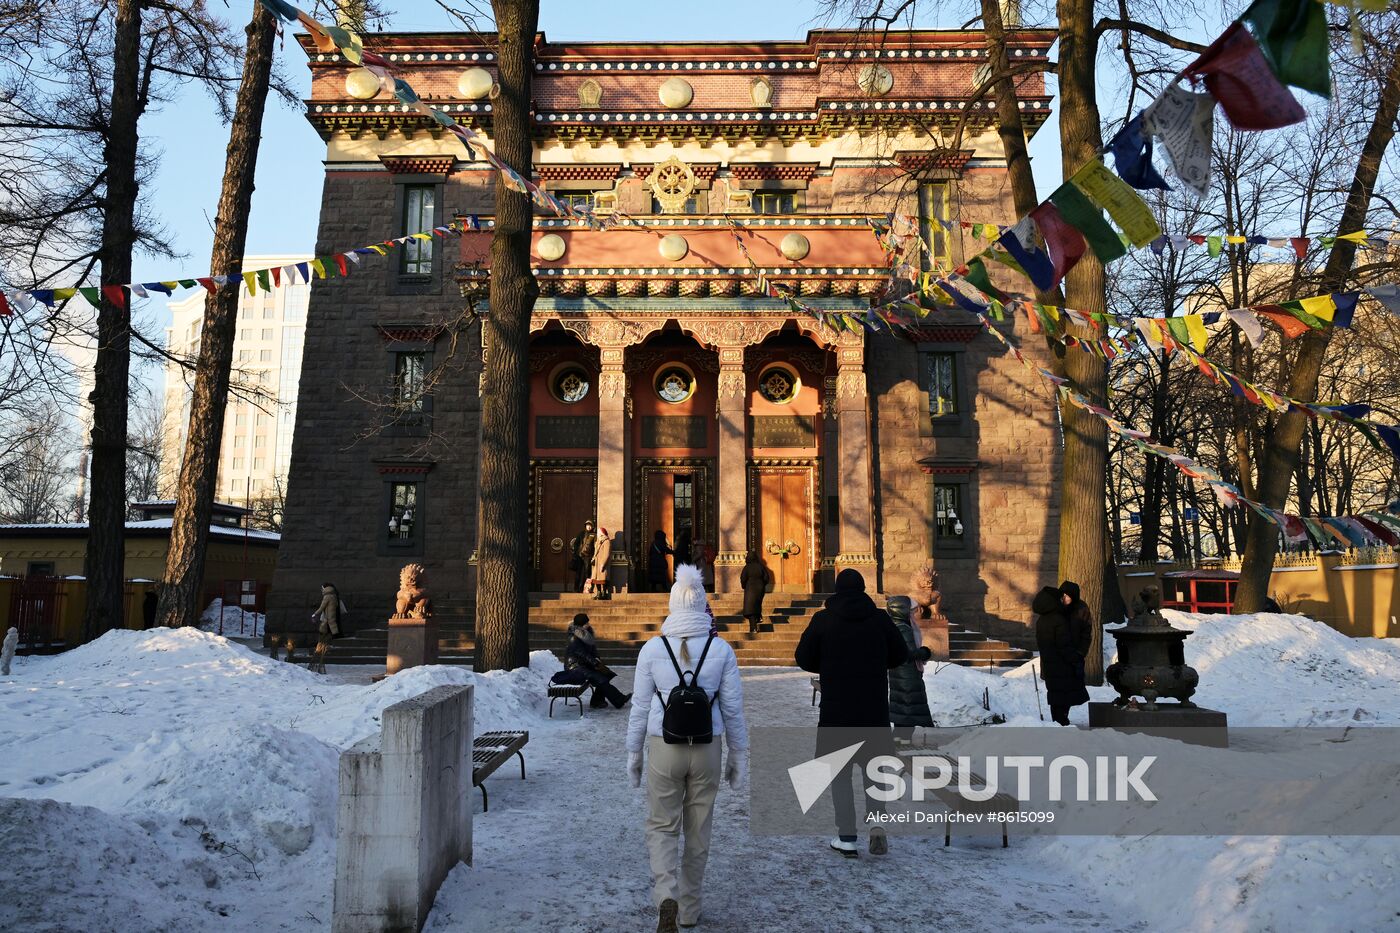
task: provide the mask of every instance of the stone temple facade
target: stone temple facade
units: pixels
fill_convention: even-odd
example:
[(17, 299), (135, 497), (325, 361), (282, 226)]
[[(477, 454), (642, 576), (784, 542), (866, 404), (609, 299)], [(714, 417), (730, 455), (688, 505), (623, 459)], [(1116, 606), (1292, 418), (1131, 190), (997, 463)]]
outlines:
[[(1052, 397), (972, 319), (935, 311), (914, 334), (840, 332), (764, 293), (758, 271), (814, 307), (862, 312), (886, 287), (889, 262), (868, 221), (893, 212), (915, 218), (926, 236), (928, 268), (953, 267), (982, 246), (960, 222), (1008, 223), (1013, 214), (990, 101), (968, 102), (986, 65), (981, 33), (957, 31), (891, 32), (878, 50), (851, 32), (812, 32), (804, 42), (536, 43), (534, 178), (557, 196), (634, 222), (599, 231), (556, 217), (537, 217), (533, 251), (540, 291), (531, 330), (530, 558), (535, 590), (571, 588), (568, 542), (590, 518), (616, 536), (609, 576), (618, 593), (649, 589), (647, 550), (656, 533), (703, 564), (717, 591), (734, 591), (747, 550), (760, 551), (784, 593), (822, 593), (845, 566), (863, 571), (871, 591), (903, 593), (910, 571), (931, 556), (938, 563), (948, 615), (968, 625), (1028, 624), (1030, 596), (1054, 575), (1060, 438)], [(482, 230), (367, 259), (353, 277), (316, 283), (311, 295), (282, 545), (271, 598), (270, 631), (307, 632), (322, 580), (338, 585), (356, 625), (381, 623), (390, 611), (399, 567), (412, 560), (427, 566), (439, 612), (470, 617), (474, 603), (480, 372), (494, 174), (452, 138), (304, 40), (313, 80), (307, 118), (328, 143), (318, 255), (474, 217)], [(385, 34), (367, 43), (395, 63), (423, 97), (490, 137), (494, 59), (481, 37), (458, 34)], [(1032, 131), (1048, 119), (1051, 103), (1038, 72), (1021, 83), (1021, 109)], [(1026, 29), (1011, 35), (1012, 61), (1045, 56), (1054, 34)]]

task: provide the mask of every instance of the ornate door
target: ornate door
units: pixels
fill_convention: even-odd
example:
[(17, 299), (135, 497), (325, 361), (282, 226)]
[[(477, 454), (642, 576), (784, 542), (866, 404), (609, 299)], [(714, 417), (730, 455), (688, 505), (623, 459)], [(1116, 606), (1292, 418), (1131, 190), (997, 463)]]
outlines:
[(755, 484), (757, 525), (754, 545), (772, 573), (776, 592), (812, 592), (814, 548), (813, 544), (811, 488), (812, 472), (810, 467), (758, 470)]
[(583, 529), (585, 521), (596, 520), (596, 469), (592, 467), (557, 467), (542, 465), (536, 467), (533, 526), (534, 535), (533, 562), (536, 573), (536, 586), (543, 591), (572, 590), (575, 572), (570, 568), (569, 542)]

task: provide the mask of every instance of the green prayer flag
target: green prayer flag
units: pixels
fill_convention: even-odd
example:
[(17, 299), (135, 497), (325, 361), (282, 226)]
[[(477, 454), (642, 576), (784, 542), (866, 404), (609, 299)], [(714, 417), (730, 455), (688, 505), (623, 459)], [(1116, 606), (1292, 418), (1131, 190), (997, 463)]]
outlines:
[(1331, 89), (1329, 63), (1328, 28), (1323, 4), (1312, 0), (1255, 0), (1241, 18), (1251, 25), (1257, 42), (1276, 75), (1285, 83), (1329, 98)]
[(966, 281), (985, 294), (994, 298), (1002, 297), (1002, 292), (991, 283), (989, 274), (981, 258), (975, 258), (967, 263), (967, 272), (963, 277)]
[(1218, 257), (1222, 251), (1223, 241), (1222, 236), (1207, 236), (1207, 243), (1209, 255), (1213, 258)]
[(96, 287), (80, 287), (77, 290), (95, 308), (100, 306), (99, 289)]
[(1050, 195), (1050, 200), (1059, 211), (1064, 220), (1082, 234), (1101, 263), (1107, 264), (1125, 255), (1126, 250), (1116, 231), (1107, 223), (1098, 207), (1072, 182), (1067, 182)]
[(1177, 317), (1169, 317), (1165, 319), (1167, 327), (1177, 342), (1189, 347), (1192, 344), (1191, 337), (1187, 323), (1183, 318)]
[(179, 284), (184, 288), (191, 289), (199, 286), (199, 284), (196, 280), (190, 279), (184, 279), (182, 280), (178, 280)]
[(258, 270), (257, 275), (260, 286), (266, 291), (270, 292), (272, 288), (269, 270)]
[(1324, 327), (1325, 322), (1305, 310), (1301, 301), (1296, 300), (1279, 303), (1279, 306), (1310, 327), (1320, 329)]

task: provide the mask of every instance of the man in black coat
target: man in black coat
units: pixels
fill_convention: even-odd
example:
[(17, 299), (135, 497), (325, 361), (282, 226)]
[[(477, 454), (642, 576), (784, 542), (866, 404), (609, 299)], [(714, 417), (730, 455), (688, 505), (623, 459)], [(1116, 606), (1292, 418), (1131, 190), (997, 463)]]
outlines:
[(1032, 609), (1037, 615), (1035, 632), (1040, 658), (1040, 674), (1046, 685), (1047, 698), (1053, 721), (1061, 725), (1070, 725), (1068, 713), (1072, 706), (1088, 702), (1089, 698), (1084, 682), (1084, 665), (1088, 631), (1081, 621), (1071, 621), (1073, 598), (1062, 589), (1046, 586), (1033, 599)]
[[(836, 591), (813, 617), (800, 639), (794, 656), (799, 667), (820, 677), (821, 699), (817, 748), (817, 757), (863, 742), (850, 764), (859, 768), (867, 790), (865, 812), (870, 823), (872, 815), (883, 811), (883, 804), (869, 796), (870, 782), (865, 778), (867, 765), (874, 756), (895, 754), (890, 725), (888, 672), (909, 660), (908, 647), (893, 621), (865, 592), (865, 582), (858, 571), (847, 568), (836, 577)], [(847, 772), (831, 784), (838, 834), (830, 846), (845, 857), (856, 857), (856, 830), (854, 792)], [(870, 853), (883, 854), (888, 850), (883, 829), (871, 832)], [(862, 729), (858, 735), (845, 730), (853, 727)]]

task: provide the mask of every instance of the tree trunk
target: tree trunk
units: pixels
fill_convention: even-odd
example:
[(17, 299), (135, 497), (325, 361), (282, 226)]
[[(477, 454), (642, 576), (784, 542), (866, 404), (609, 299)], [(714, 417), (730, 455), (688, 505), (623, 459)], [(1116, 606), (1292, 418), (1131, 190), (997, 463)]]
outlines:
[[(1025, 216), (1035, 209), (1038, 202), (1024, 127), (1016, 95), (1015, 78), (1005, 76), (996, 81), (993, 90), (1000, 139), (1004, 152), (1016, 216)], [(1001, 7), (1002, 0), (981, 0), (981, 9), (988, 50), (988, 65), (991, 73), (1005, 75), (1010, 66), (1006, 49), (1005, 28)]]
[[(124, 536), (127, 507), (125, 486), (130, 335), (128, 310), (102, 294), (97, 317), (97, 348), (90, 399), (92, 410), (89, 536), (85, 559), (87, 598), (83, 634), (87, 641), (124, 624)], [(100, 258), (102, 286), (121, 285), (131, 281), (132, 251), (135, 240), (134, 215), (138, 191), (137, 169), (141, 19), (141, 0), (116, 0), (114, 54), (110, 108), (110, 130), (105, 149), (106, 173)]]
[[(1103, 492), (1107, 458), (1107, 427), (1099, 417), (1075, 407), (1061, 405), (1064, 439), (1061, 495), (1059, 564), (1062, 577), (1080, 583), (1082, 596), (1099, 621), (1113, 612), (1106, 597), (1105, 570), (1106, 511)], [(1067, 179), (1102, 149), (1099, 112), (1096, 103), (1094, 15), (1093, 0), (1058, 0), (1060, 119), (1063, 173)], [(1087, 312), (1100, 313), (1106, 310), (1104, 270), (1090, 251), (1065, 277), (1065, 304)], [(1094, 353), (1070, 352), (1064, 357), (1065, 373), (1082, 394), (1098, 405), (1106, 405), (1107, 363)], [(1103, 683), (1102, 628), (1095, 624), (1085, 674), (1086, 682), (1097, 685)], [(1067, 328), (1078, 337), (1092, 337), (1090, 330), (1075, 323)]]
[[(495, 188), (496, 207), (489, 289), (489, 312), (484, 321), (484, 337), (488, 345), (481, 413), (480, 491), (481, 531), (476, 609), (475, 670), (513, 669), (528, 664), (527, 438), (529, 321), (538, 290), (529, 262), (533, 211), (529, 195), (509, 188), (498, 173)], [(531, 79), (539, 0), (493, 0), (498, 36), (498, 80), (501, 91), (494, 101), (495, 154), (528, 179), (532, 164)]]
[[(182, 463), (164, 580), (157, 616), (158, 624), (172, 626), (196, 624), (200, 613), (206, 552), (229, 386), (241, 283), (233, 282), (206, 295), (188, 434)], [(210, 267), (233, 276), (241, 270), (263, 118), (273, 59), (276, 18), (269, 7), (256, 3), (252, 20), (246, 29), (247, 49), (230, 133)]]
[[(1394, 47), (1377, 107), (1357, 165), (1338, 227), (1343, 232), (1363, 229), (1384, 156), (1396, 132), (1396, 120), (1400, 110), (1400, 46)], [(1267, 442), (1258, 475), (1256, 498), (1272, 508), (1282, 508), (1286, 503), (1291, 479), (1297, 470), (1300, 441), (1308, 420), (1306, 414), (1295, 409), (1282, 416)], [(1256, 515), (1250, 515), (1235, 604), (1236, 612), (1262, 612), (1278, 546), (1278, 526)], [(1311, 329), (1297, 339), (1300, 345), (1288, 379), (1287, 395), (1308, 402), (1315, 401), (1320, 373), (1332, 332), (1330, 325), (1320, 330)], [(1320, 291), (1329, 292), (1341, 289), (1349, 276), (1357, 246), (1349, 240), (1337, 240), (1324, 267)]]

